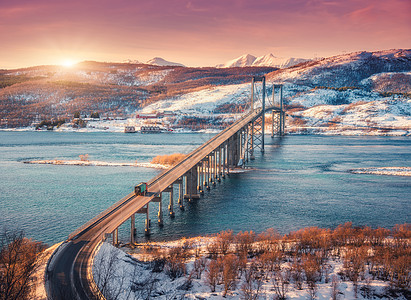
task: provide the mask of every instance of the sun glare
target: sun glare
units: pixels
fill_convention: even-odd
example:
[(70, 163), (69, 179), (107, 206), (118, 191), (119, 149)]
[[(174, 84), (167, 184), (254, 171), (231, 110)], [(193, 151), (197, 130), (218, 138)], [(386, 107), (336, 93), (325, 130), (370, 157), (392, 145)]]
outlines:
[(76, 63), (74, 61), (70, 60), (66, 60), (62, 62), (61, 65), (68, 68), (73, 67)]

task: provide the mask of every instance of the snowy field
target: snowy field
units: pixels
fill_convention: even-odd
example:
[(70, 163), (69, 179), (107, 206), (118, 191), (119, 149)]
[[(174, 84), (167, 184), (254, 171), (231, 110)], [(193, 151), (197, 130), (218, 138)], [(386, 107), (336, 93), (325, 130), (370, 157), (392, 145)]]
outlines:
[[(254, 294), (254, 298), (247, 298), (245, 295), (247, 280), (246, 270), (239, 274), (224, 297), (224, 284), (220, 282), (216, 286), (215, 291), (211, 291), (206, 270), (199, 274), (195, 270), (195, 257), (191, 254), (185, 261), (185, 273), (173, 279), (168, 276), (166, 270), (161, 269), (153, 272), (153, 265), (150, 261), (150, 255), (140, 253), (138, 248), (133, 250), (126, 248), (118, 249), (107, 243), (103, 243), (95, 258), (93, 272), (96, 283), (103, 289), (103, 293), (110, 295), (116, 299), (238, 299), (278, 299), (276, 291), (277, 284), (273, 278), (269, 276), (261, 278), (261, 282), (254, 281), (250, 287), (256, 294), (256, 288), (260, 289), (258, 295)], [(340, 274), (344, 267), (343, 260), (336, 257), (331, 257), (327, 263), (327, 273), (315, 287), (315, 299), (332, 299), (332, 293), (336, 294), (338, 299), (390, 299), (385, 292), (389, 284), (380, 280), (372, 280), (370, 275), (366, 273), (363, 278), (359, 280), (357, 297), (355, 297), (354, 284), (347, 279), (342, 280)], [(207, 245), (213, 242), (213, 238), (199, 237), (198, 238), (186, 239), (172, 242), (152, 243), (146, 247), (153, 249), (169, 250), (177, 247), (181, 247), (189, 243), (197, 245), (197, 254), (207, 266), (211, 261), (207, 256)], [(286, 299), (309, 299), (313, 296), (305, 281), (299, 289), (291, 282), (287, 286)], [(282, 261), (281, 270), (291, 270), (291, 263)], [(253, 259), (248, 259), (247, 268), (253, 264)], [(406, 299), (402, 296), (392, 298), (401, 299)]]

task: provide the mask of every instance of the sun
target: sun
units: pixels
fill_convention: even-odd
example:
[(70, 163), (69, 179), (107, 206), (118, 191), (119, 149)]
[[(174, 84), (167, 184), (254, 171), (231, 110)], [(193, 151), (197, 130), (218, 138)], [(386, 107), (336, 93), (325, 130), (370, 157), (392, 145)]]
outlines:
[(67, 59), (65, 60), (60, 64), (63, 66), (68, 68), (72, 67), (77, 63), (72, 60), (68, 59)]

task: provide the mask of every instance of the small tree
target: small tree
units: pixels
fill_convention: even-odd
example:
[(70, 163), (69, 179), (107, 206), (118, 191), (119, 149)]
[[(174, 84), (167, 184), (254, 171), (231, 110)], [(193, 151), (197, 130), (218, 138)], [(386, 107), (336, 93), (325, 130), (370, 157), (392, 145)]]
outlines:
[(368, 247), (366, 246), (362, 246), (360, 247), (351, 247), (347, 248), (346, 253), (344, 257), (343, 265), (346, 276), (353, 282), (355, 298), (357, 298), (358, 292), (358, 282), (360, 278), (363, 274), (365, 267), (365, 263), (367, 259)]
[(303, 269), (301, 261), (301, 259), (295, 256), (292, 263), (291, 268), (292, 280), (293, 278), (295, 286), (298, 290), (302, 290), (303, 282)]
[(181, 248), (171, 248), (166, 259), (165, 270), (167, 275), (173, 280), (185, 274), (186, 270), (185, 264), (184, 261), (184, 253)]
[(39, 265), (39, 259), (46, 246), (41, 243), (32, 241), (24, 237), (24, 233), (22, 231), (16, 232), (5, 230), (4, 231), (0, 238), (0, 299), (9, 300), (32, 299), (32, 286), (31, 281), (34, 274), (38, 269)]
[(217, 261), (217, 260), (212, 259), (209, 263), (207, 268), (206, 269), (206, 281), (209, 286), (211, 290), (211, 292), (215, 292), (216, 286), (219, 280), (220, 272), (220, 267)]
[(226, 255), (229, 250), (234, 237), (233, 235), (233, 231), (231, 230), (226, 230), (228, 231), (223, 231), (218, 234), (217, 235), (217, 242), (216, 240), (218, 250), (221, 254)]
[(305, 275), (307, 284), (308, 286), (311, 299), (313, 299), (314, 298), (316, 294), (317, 288), (316, 282), (321, 280), (321, 266), (317, 259), (315, 255), (309, 254), (305, 254), (307, 255), (303, 255), (302, 262), (302, 266), (304, 270)]
[(238, 265), (237, 258), (234, 254), (229, 254), (223, 257), (223, 269), (222, 276), (224, 287), (223, 296), (225, 297), (228, 291), (235, 287), (235, 283), (237, 275), (238, 269)]
[(333, 300), (337, 300), (338, 298), (339, 292), (340, 292), (338, 287), (339, 285), (338, 277), (335, 275), (332, 276), (331, 291), (331, 299)]
[(271, 280), (273, 284), (275, 293), (278, 299), (281, 300), (285, 300), (288, 292), (291, 276), (291, 270), (288, 268), (279, 269), (281, 268), (274, 270), (271, 274)]
[(260, 270), (258, 269), (258, 265), (255, 260), (253, 260), (250, 265), (245, 271), (245, 280), (243, 284), (241, 286), (241, 292), (243, 299), (250, 300), (254, 300), (258, 299), (260, 294), (263, 283), (263, 277)]
[(195, 275), (197, 279), (201, 279), (202, 272), (205, 270), (207, 263), (207, 261), (205, 257), (200, 257), (194, 261), (193, 268), (193, 275)]

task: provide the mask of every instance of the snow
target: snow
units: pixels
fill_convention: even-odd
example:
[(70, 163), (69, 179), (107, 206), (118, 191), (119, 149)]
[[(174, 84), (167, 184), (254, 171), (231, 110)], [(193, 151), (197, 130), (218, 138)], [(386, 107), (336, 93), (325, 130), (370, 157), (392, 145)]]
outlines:
[(253, 66), (261, 66), (259, 67), (265, 66), (281, 68), (287, 68), (303, 62), (309, 61), (309, 59), (297, 58), (292, 57), (288, 58), (275, 57), (272, 53), (258, 57), (249, 54), (245, 54), (235, 59), (225, 62), (227, 63), (217, 65), (217, 67), (222, 68), (242, 67)]
[(360, 174), (369, 174), (380, 175), (401, 176), (411, 176), (411, 167), (375, 167), (373, 168), (362, 168), (354, 169), (350, 170), (351, 173)]
[(238, 85), (233, 85), (221, 86), (204, 89), (203, 90), (189, 93), (174, 98), (170, 98), (165, 100), (156, 102), (145, 107), (141, 112), (144, 113), (150, 113), (154, 111), (168, 111), (177, 112), (181, 115), (200, 116), (208, 116), (213, 114), (213, 110), (222, 104), (231, 103), (243, 103), (249, 100), (250, 88), (249, 84), (240, 84)]
[(179, 63), (171, 62), (159, 57), (155, 57), (146, 62), (146, 64), (161, 66), (176, 66), (185, 67), (184, 65)]
[(168, 167), (160, 164), (144, 163), (140, 163), (136, 162), (132, 163), (117, 163), (100, 161), (86, 160), (88, 161), (80, 160), (72, 160), (56, 159), (51, 160), (40, 160), (24, 161), (24, 163), (31, 164), (43, 164), (62, 165), (66, 165), (89, 166), (97, 166), (120, 167), (125, 167), (123, 166), (130, 167), (128, 166), (137, 167), (155, 168), (160, 169), (167, 169)]
[[(121, 299), (140, 299), (145, 292), (158, 299), (182, 298), (187, 299), (239, 299), (241, 295), (241, 286), (245, 279), (244, 274), (236, 280), (236, 286), (223, 298), (223, 288), (221, 284), (217, 285), (215, 292), (211, 292), (211, 288), (207, 285), (204, 271), (200, 279), (195, 276), (191, 277), (191, 287), (186, 290), (181, 289), (183, 285), (187, 283), (189, 274), (193, 269), (195, 257), (191, 255), (186, 262), (186, 275), (172, 280), (163, 271), (154, 273), (149, 262), (154, 258), (149, 253), (180, 247), (185, 244), (197, 247), (200, 256), (206, 257), (207, 245), (214, 241), (214, 237), (198, 237), (189, 239), (183, 239), (175, 241), (142, 244), (132, 249), (124, 247), (120, 249), (115, 247), (108, 243), (103, 243), (94, 260), (93, 273), (96, 282), (101, 288), (102, 283), (99, 279), (108, 271), (113, 272), (106, 288)], [(340, 299), (354, 299), (354, 288), (352, 282), (338, 279), (338, 289), (340, 293)], [(304, 282), (302, 291), (297, 289), (290, 283), (286, 299), (309, 299), (308, 288)], [(317, 285), (316, 299), (331, 299), (331, 279), (327, 284), (324, 278)], [(330, 280), (333, 275), (339, 278), (338, 274), (343, 268), (342, 260), (331, 256), (328, 262), (330, 270), (329, 275)], [(271, 280), (264, 280), (261, 292), (261, 299), (273, 299), (275, 294)], [(389, 283), (378, 280), (371, 280), (370, 285), (376, 294), (384, 294), (384, 290)], [(358, 299), (368, 299), (361, 293), (360, 288), (367, 284), (366, 280), (359, 280), (359, 286)], [(109, 262), (115, 258), (115, 268), (109, 266)], [(281, 267), (290, 267), (289, 262), (282, 262)], [(383, 299), (388, 299), (379, 295)]]

